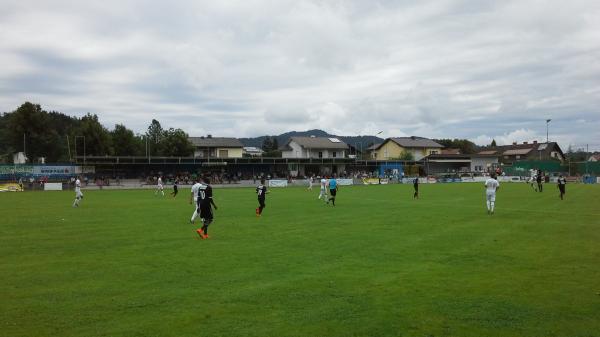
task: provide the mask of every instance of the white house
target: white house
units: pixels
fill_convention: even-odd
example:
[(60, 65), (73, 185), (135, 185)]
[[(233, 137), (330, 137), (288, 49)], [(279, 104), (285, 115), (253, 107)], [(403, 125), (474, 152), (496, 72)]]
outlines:
[(349, 148), (347, 144), (337, 138), (315, 137), (291, 137), (283, 147), (281, 147), (282, 154), (282, 158), (344, 158), (347, 156)]

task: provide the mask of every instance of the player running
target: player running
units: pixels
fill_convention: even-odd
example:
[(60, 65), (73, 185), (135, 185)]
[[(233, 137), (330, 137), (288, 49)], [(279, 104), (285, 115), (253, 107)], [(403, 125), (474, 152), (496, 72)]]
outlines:
[(200, 209), (200, 217), (202, 221), (203, 225), (201, 228), (196, 230), (196, 231), (202, 239), (208, 239), (208, 226), (213, 222), (213, 216), (212, 205), (217, 211), (217, 207), (213, 200), (212, 195), (212, 188), (210, 185), (210, 181), (208, 177), (203, 178), (203, 183), (200, 188), (198, 195), (198, 209)]
[(335, 206), (335, 200), (337, 192), (337, 182), (336, 177), (334, 174), (330, 180), (329, 178), (329, 188), (330, 196), (327, 202), (328, 205), (331, 200), (333, 206)]
[(541, 170), (538, 170), (536, 178), (537, 184), (537, 190), (538, 192), (542, 192), (543, 190), (543, 175)]
[(527, 182), (532, 188), (533, 189), (537, 192), (537, 187), (535, 186), (536, 180), (536, 173), (537, 171), (533, 169), (531, 169), (530, 172), (530, 177)]
[(178, 193), (178, 184), (179, 182), (177, 178), (175, 178), (173, 186), (173, 192), (170, 193), (170, 194), (173, 198), (174, 196), (175, 198)]
[(326, 201), (327, 201), (327, 191), (326, 191), (328, 183), (327, 179), (324, 176), (320, 181), (320, 195), (319, 193), (318, 199), (321, 199), (323, 196), (323, 200)]
[(560, 175), (557, 182), (557, 186), (560, 192), (560, 199), (563, 200), (566, 193), (565, 188), (566, 190), (566, 179), (562, 176), (564, 175)]
[(259, 206), (256, 210), (256, 216), (259, 217), (263, 214), (262, 213), (263, 209), (266, 207), (265, 202), (266, 194), (270, 192), (268, 191), (267, 190), (267, 186), (265, 185), (265, 181), (264, 179), (265, 178), (261, 179), (260, 184), (256, 189), (257, 196), (259, 204)]
[(194, 179), (194, 183), (191, 189), (190, 199), (189, 202), (191, 206), (193, 200), (193, 205), (195, 205), (195, 210), (190, 220), (190, 222), (193, 226), (195, 220), (198, 215), (198, 196), (201, 185), (202, 186), (198, 181), (197, 179)]
[(75, 182), (75, 195), (76, 193), (75, 199), (73, 203), (72, 207), (79, 207), (79, 202), (80, 204), (81, 199), (83, 199), (83, 194), (81, 191), (81, 182), (78, 176)]
[(418, 176), (413, 180), (413, 184), (414, 190), (413, 199), (419, 199), (419, 177)]
[(491, 177), (485, 181), (486, 195), (487, 209), (488, 215), (493, 215), (494, 213), (495, 200), (496, 196), (496, 191), (499, 189), (500, 185), (498, 181), (496, 180), (496, 176), (493, 172), (491, 176)]
[(164, 196), (164, 188), (162, 179), (159, 175), (157, 182), (157, 187), (155, 191), (155, 197), (159, 192), (163, 195), (161, 196)]
[(308, 185), (308, 190), (312, 191), (313, 183), (313, 178), (315, 177), (311, 176), (309, 178), (308, 176), (308, 180), (307, 178), (308, 182), (309, 186)]

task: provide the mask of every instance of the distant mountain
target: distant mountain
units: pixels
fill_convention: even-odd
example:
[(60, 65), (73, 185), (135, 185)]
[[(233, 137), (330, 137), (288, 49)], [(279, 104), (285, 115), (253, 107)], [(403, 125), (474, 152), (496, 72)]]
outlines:
[[(318, 129), (312, 129), (314, 130), (302, 131), (293, 131), (284, 133), (279, 135), (275, 135), (280, 146), (284, 145), (290, 137), (308, 137), (312, 136), (319, 137), (333, 137), (338, 138), (346, 143), (359, 149), (365, 149), (373, 144), (382, 143), (384, 139), (374, 136), (367, 135), (363, 136), (343, 136), (333, 135)], [(261, 147), (264, 141), (267, 136), (258, 136), (260, 137), (248, 138), (238, 138), (245, 146)]]

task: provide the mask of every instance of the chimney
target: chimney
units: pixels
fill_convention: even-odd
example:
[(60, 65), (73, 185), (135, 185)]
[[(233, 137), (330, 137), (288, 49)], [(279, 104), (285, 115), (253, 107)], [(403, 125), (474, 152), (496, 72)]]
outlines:
[(213, 137), (211, 136), (213, 135), (209, 134), (208, 133), (207, 138), (211, 139)]
[(523, 144), (526, 145), (529, 143), (526, 141), (524, 141)]
[(517, 145), (517, 142), (513, 142), (512, 145)]
[(533, 144), (537, 144), (538, 143), (536, 139), (535, 141), (534, 139)]

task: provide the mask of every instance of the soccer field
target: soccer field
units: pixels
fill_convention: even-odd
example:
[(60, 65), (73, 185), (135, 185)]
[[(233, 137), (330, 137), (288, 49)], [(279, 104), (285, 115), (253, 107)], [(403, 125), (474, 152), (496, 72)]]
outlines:
[(546, 185), (544, 193), (535, 193), (528, 185), (503, 183), (498, 193), (495, 216), (486, 215), (484, 184), (421, 184), (421, 200), (412, 200), (412, 185), (393, 185), (340, 187), (335, 208), (317, 200), (318, 190), (308, 191), (303, 188), (271, 189), (262, 218), (255, 218), (256, 196), (254, 189), (214, 189), (214, 198), (218, 207), (208, 240), (200, 240), (188, 221), (194, 209), (188, 204), (189, 188), (182, 189), (177, 198), (155, 196), (152, 190), (120, 191), (86, 191), (81, 208), (71, 208), (74, 192), (0, 193), (0, 336), (261, 336), (569, 336), (600, 336), (600, 186), (568, 185), (566, 199), (560, 202), (556, 185)]

